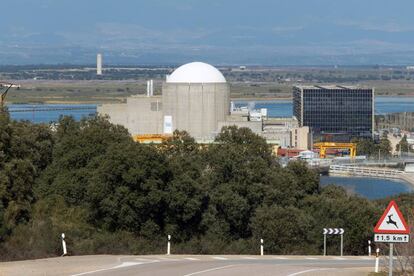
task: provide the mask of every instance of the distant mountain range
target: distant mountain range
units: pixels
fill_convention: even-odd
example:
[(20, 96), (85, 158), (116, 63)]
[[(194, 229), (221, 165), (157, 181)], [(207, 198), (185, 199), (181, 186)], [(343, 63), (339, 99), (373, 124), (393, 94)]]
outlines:
[(198, 60), (220, 65), (359, 65), (414, 65), (414, 18), (412, 14), (414, 2), (409, 0), (399, 1), (379, 0), (371, 1), (351, 0), (343, 1), (321, 0), (253, 0), (167, 0), (138, 1), (134, 0), (111, 1), (93, 0), (84, 1), (78, 0), (64, 1), (42, 0), (31, 1), (15, 0), (2, 0), (3, 6), (7, 8), (0, 18), (0, 64), (94, 64), (97, 52), (104, 54), (104, 64), (176, 64)]
[(291, 50), (288, 54), (284, 49), (261, 48), (260, 50), (253, 48), (239, 48), (215, 47), (178, 49), (118, 49), (112, 50), (100, 49), (89, 47), (54, 47), (36, 46), (30, 47), (8, 46), (4, 46), (0, 48), (0, 65), (54, 64), (94, 64), (96, 60), (96, 54), (99, 52), (103, 54), (104, 60), (104, 65), (113, 65), (122, 64), (126, 65), (141, 64), (155, 65), (160, 64), (179, 64), (196, 60), (203, 61), (218, 65), (263, 65), (267, 66), (290, 65), (372, 65), (376, 64), (397, 65), (407, 65), (414, 64), (414, 51), (381, 52), (352, 54), (348, 53), (341, 54), (337, 53), (331, 54), (317, 53), (313, 54), (308, 52)]

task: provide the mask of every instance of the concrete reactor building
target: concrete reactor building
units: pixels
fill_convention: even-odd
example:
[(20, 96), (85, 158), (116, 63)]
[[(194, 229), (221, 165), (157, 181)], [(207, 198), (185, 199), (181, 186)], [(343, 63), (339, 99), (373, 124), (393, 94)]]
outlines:
[(172, 74), (167, 76), (162, 88), (162, 96), (154, 96), (152, 90), (152, 85), (146, 96), (138, 95), (127, 98), (127, 104), (105, 104), (98, 107), (98, 113), (109, 115), (111, 122), (123, 125), (129, 129), (130, 133), (134, 135), (163, 134), (171, 134), (176, 129), (186, 131), (197, 140), (212, 140), (219, 130), (219, 122), (224, 122), (230, 113), (230, 91), (229, 86), (221, 72), (214, 67), (208, 64), (200, 62), (193, 62), (184, 65), (176, 69)]
[(214, 137), (218, 130), (219, 121), (225, 121), (230, 112), (230, 91), (229, 86), (221, 72), (214, 67), (205, 63), (197, 62), (193, 62), (180, 67), (167, 77), (166, 81), (163, 85), (162, 94), (164, 109), (164, 124), (171, 119), (173, 129), (186, 130), (197, 139), (210, 138)]

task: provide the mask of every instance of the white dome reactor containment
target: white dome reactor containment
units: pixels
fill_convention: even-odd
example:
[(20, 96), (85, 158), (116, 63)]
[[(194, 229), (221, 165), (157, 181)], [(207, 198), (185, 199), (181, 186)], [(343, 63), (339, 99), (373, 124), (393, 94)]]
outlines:
[(174, 71), (171, 75), (167, 76), (166, 82), (169, 83), (226, 83), (226, 80), (221, 72), (215, 67), (205, 63), (201, 62), (193, 62), (181, 66)]

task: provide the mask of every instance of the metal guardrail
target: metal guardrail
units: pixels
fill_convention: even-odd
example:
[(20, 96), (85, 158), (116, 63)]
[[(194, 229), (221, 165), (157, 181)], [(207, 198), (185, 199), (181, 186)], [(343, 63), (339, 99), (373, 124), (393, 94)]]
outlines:
[(387, 178), (401, 178), (401, 176), (406, 173), (403, 171), (392, 169), (375, 168), (344, 165), (331, 165), (329, 168), (329, 172), (335, 174), (357, 175), (364, 176), (380, 177)]

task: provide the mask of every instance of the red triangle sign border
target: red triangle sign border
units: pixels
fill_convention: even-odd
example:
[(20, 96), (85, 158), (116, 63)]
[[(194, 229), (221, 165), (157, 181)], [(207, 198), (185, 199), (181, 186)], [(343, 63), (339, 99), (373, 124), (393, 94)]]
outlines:
[[(398, 207), (398, 206), (394, 200), (392, 200), (387, 207), (380, 219), (377, 223), (374, 229), (375, 234), (376, 233), (383, 234), (409, 234), (410, 230), (408, 225), (404, 217)], [(383, 222), (386, 218), (386, 216), (392, 207), (394, 207), (405, 229), (406, 230), (380, 230), (379, 228)]]

